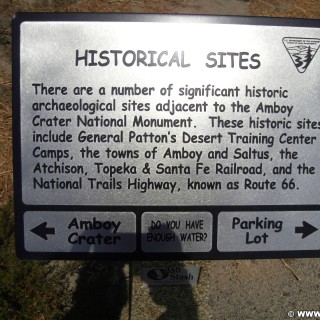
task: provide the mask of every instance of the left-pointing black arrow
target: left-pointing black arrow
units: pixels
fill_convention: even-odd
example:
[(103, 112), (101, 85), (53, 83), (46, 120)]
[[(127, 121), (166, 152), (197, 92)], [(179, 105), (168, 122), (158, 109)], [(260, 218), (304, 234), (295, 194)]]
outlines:
[(47, 222), (44, 222), (34, 228), (30, 230), (32, 232), (38, 236), (44, 239), (44, 240), (48, 240), (47, 234), (48, 235), (54, 235), (55, 233), (55, 228), (48, 228), (47, 226)]
[(318, 230), (317, 228), (305, 221), (303, 221), (303, 226), (301, 227), (296, 227), (295, 229), (295, 233), (301, 233), (302, 235), (302, 239), (310, 235), (314, 232)]

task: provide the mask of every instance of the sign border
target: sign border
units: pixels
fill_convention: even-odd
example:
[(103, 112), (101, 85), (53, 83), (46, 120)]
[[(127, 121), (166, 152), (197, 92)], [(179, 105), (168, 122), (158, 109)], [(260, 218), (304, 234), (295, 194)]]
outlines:
[[(271, 26), (281, 26), (305, 28), (320, 28), (320, 19), (305, 19), (235, 16), (189, 15), (163, 14), (138, 14), (116, 13), (16, 13), (13, 18), (12, 47), (12, 90), (13, 115), (12, 119), (14, 178), (14, 206), (15, 216), (16, 250), (18, 257), (26, 259), (96, 260), (100, 259), (121, 260), (210, 260), (233, 259), (296, 258), (303, 258), (320, 257), (320, 250), (286, 251), (249, 252), (221, 252), (217, 250), (218, 217), (220, 212), (225, 211), (294, 211), (298, 210), (309, 211), (320, 210), (320, 205), (311, 204), (306, 205), (234, 206), (122, 206), (106, 206), (31, 205), (24, 204), (22, 200), (21, 167), (22, 163), (21, 144), (20, 136), (21, 130), (20, 103), (20, 25), (27, 21), (49, 21), (118, 22), (150, 22), (173, 23), (196, 23), (250, 25)], [(132, 253), (82, 253), (70, 252), (66, 253), (56, 252), (29, 252), (25, 250), (24, 241), (24, 231), (23, 214), (28, 211), (99, 211), (104, 212), (113, 211), (130, 211), (136, 213), (136, 236), (137, 250)], [(212, 251), (204, 253), (189, 253), (185, 252), (177, 253), (143, 253), (141, 243), (141, 217), (144, 212), (157, 212), (206, 211), (211, 213), (213, 218), (212, 235)]]

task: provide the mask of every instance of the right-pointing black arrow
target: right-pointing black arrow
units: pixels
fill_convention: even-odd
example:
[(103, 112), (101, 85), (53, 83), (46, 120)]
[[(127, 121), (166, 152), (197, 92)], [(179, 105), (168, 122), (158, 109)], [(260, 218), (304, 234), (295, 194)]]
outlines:
[(44, 222), (34, 228), (30, 230), (32, 232), (45, 240), (49, 239), (47, 238), (47, 234), (48, 236), (49, 234), (54, 235), (55, 233), (55, 228), (48, 228), (47, 226), (47, 222)]
[(302, 235), (302, 239), (303, 239), (310, 235), (319, 229), (310, 224), (305, 221), (303, 221), (303, 226), (301, 227), (295, 227), (295, 233), (301, 233)]

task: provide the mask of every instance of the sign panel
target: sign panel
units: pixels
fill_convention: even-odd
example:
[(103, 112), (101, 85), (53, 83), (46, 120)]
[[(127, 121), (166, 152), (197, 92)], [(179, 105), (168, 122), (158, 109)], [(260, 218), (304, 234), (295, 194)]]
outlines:
[[(212, 248), (212, 216), (210, 212), (147, 212), (142, 214), (142, 225), (141, 229), (142, 233), (142, 239), (141, 244), (143, 252), (210, 252)], [(167, 245), (163, 246), (165, 242)]]
[(252, 212), (247, 211), (245, 212), (220, 212), (218, 220), (218, 250), (222, 252), (261, 251), (309, 250), (319, 250), (320, 244), (320, 238), (317, 232), (320, 227), (319, 219), (317, 211), (298, 211), (288, 212), (284, 211), (264, 212), (266, 211)]
[[(13, 22), (14, 132), (14, 150), (15, 202), (18, 255), (27, 258), (80, 258), (113, 257), (130, 259), (193, 258), (206, 259), (291, 256), (319, 256), (318, 232), (320, 217), (319, 145), (320, 141), (319, 85), (320, 53), (319, 20), (300, 20), (235, 17), (98, 14), (18, 14)], [(76, 230), (71, 221), (80, 221), (90, 229)], [(270, 222), (282, 226), (280, 230), (259, 227)], [(314, 233), (301, 238), (307, 225), (314, 227)], [(96, 224), (109, 224), (111, 228), (89, 228)]]
[(136, 221), (134, 213), (130, 212), (78, 212), (27, 211), (24, 215), (24, 240), (26, 250), (30, 252), (38, 252), (40, 251), (51, 252), (134, 252), (136, 248)]

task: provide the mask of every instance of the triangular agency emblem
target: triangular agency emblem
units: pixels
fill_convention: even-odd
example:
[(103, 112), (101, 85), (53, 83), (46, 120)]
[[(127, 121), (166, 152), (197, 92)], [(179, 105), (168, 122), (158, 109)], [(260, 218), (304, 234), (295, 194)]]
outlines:
[(304, 73), (307, 69), (317, 52), (319, 48), (320, 44), (320, 39), (314, 38), (305, 38), (285, 37), (282, 41), (296, 68), (300, 73)]

